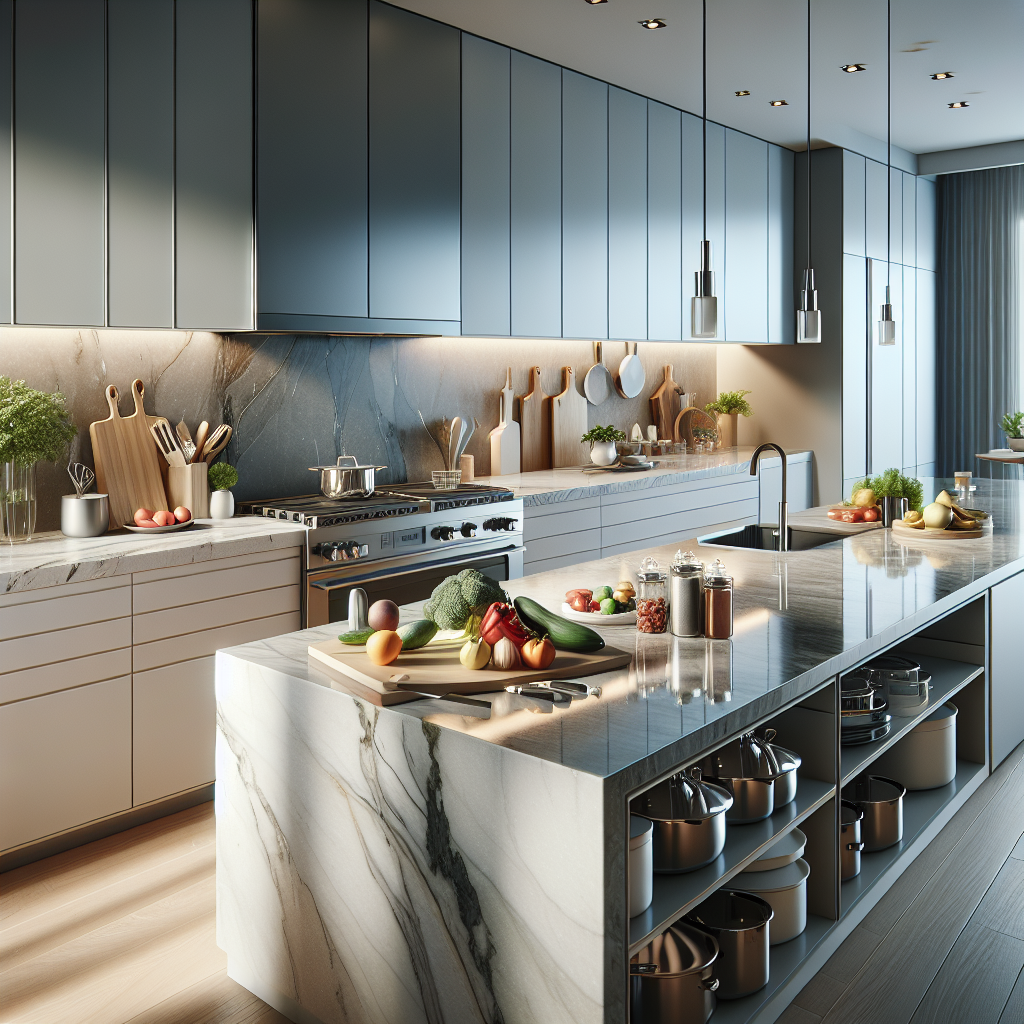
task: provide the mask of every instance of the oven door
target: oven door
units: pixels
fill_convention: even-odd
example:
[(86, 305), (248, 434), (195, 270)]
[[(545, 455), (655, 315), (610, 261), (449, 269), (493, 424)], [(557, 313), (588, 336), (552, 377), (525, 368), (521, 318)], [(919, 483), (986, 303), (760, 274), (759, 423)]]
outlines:
[(354, 565), (341, 570), (336, 566), (310, 573), (307, 578), (305, 612), (306, 628), (348, 619), (349, 594), (355, 587), (366, 591), (368, 606), (383, 598), (400, 605), (427, 599), (437, 585), (450, 576), (468, 568), (473, 568), (499, 582), (521, 577), (523, 569), (523, 547), (487, 553), (465, 554), (460, 557), (422, 565)]

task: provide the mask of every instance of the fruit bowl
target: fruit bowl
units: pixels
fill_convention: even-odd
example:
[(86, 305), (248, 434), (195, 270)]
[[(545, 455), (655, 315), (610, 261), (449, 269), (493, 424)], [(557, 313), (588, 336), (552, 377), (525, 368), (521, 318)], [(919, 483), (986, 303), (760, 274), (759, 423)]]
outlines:
[(153, 534), (171, 532), (185, 529), (194, 525), (196, 519), (192, 518), (182, 523), (176, 523), (164, 526), (143, 527), (132, 525), (124, 524), (124, 528), (132, 532)]

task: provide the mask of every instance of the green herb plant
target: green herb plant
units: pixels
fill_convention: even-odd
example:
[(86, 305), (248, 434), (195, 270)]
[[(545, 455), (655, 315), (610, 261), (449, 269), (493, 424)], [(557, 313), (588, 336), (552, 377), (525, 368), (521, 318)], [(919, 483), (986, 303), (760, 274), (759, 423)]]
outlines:
[(877, 498), (889, 497), (906, 498), (910, 508), (921, 512), (923, 508), (923, 485), (918, 479), (905, 476), (897, 468), (889, 468), (876, 477), (867, 477), (854, 484), (851, 493), (854, 494), (865, 487), (873, 490)]
[(1010, 413), (1005, 413), (1002, 418), (1000, 425), (1001, 430), (1010, 438), (1017, 439), (1024, 438), (1024, 411), (1018, 411), (1012, 414)]
[(726, 415), (737, 413), (745, 417), (752, 416), (752, 408), (744, 397), (752, 392), (748, 390), (738, 390), (740, 391), (721, 392), (717, 400), (705, 406), (705, 411)]
[(208, 481), (212, 490), (229, 490), (238, 483), (239, 477), (237, 470), (225, 461), (210, 466), (208, 472)]
[(605, 426), (598, 425), (592, 428), (580, 437), (581, 443), (588, 443), (592, 446), (598, 442), (607, 442), (611, 441), (615, 442), (627, 440), (624, 432), (611, 425)]
[(41, 461), (55, 462), (64, 458), (77, 431), (68, 414), (64, 394), (42, 392), (27, 386), (24, 381), (15, 381), (5, 376), (0, 376), (0, 462), (12, 462), (25, 466)]

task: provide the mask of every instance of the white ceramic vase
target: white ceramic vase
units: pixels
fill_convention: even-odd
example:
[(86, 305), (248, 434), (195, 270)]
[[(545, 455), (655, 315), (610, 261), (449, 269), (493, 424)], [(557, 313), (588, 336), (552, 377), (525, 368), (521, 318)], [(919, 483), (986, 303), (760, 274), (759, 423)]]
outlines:
[(1024, 452), (1024, 438), (1015, 438), (1007, 437), (1007, 444), (1010, 449), (1016, 452)]
[(611, 466), (617, 459), (616, 443), (613, 441), (597, 441), (593, 443), (591, 451), (591, 458), (593, 463), (599, 466)]
[(210, 496), (209, 507), (210, 516), (214, 519), (227, 519), (232, 517), (234, 513), (234, 501), (232, 492), (227, 489), (218, 489), (213, 491)]

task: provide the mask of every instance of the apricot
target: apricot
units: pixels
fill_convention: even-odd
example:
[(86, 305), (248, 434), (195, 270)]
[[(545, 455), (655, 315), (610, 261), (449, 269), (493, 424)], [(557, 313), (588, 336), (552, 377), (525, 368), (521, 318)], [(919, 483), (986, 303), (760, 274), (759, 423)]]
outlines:
[(188, 521), (193, 517), (189, 509), (183, 506), (178, 506), (173, 511), (174, 518), (179, 523), (183, 523)]
[(398, 633), (392, 630), (378, 630), (370, 636), (366, 643), (366, 653), (373, 664), (382, 666), (392, 664), (402, 651), (402, 640)]

